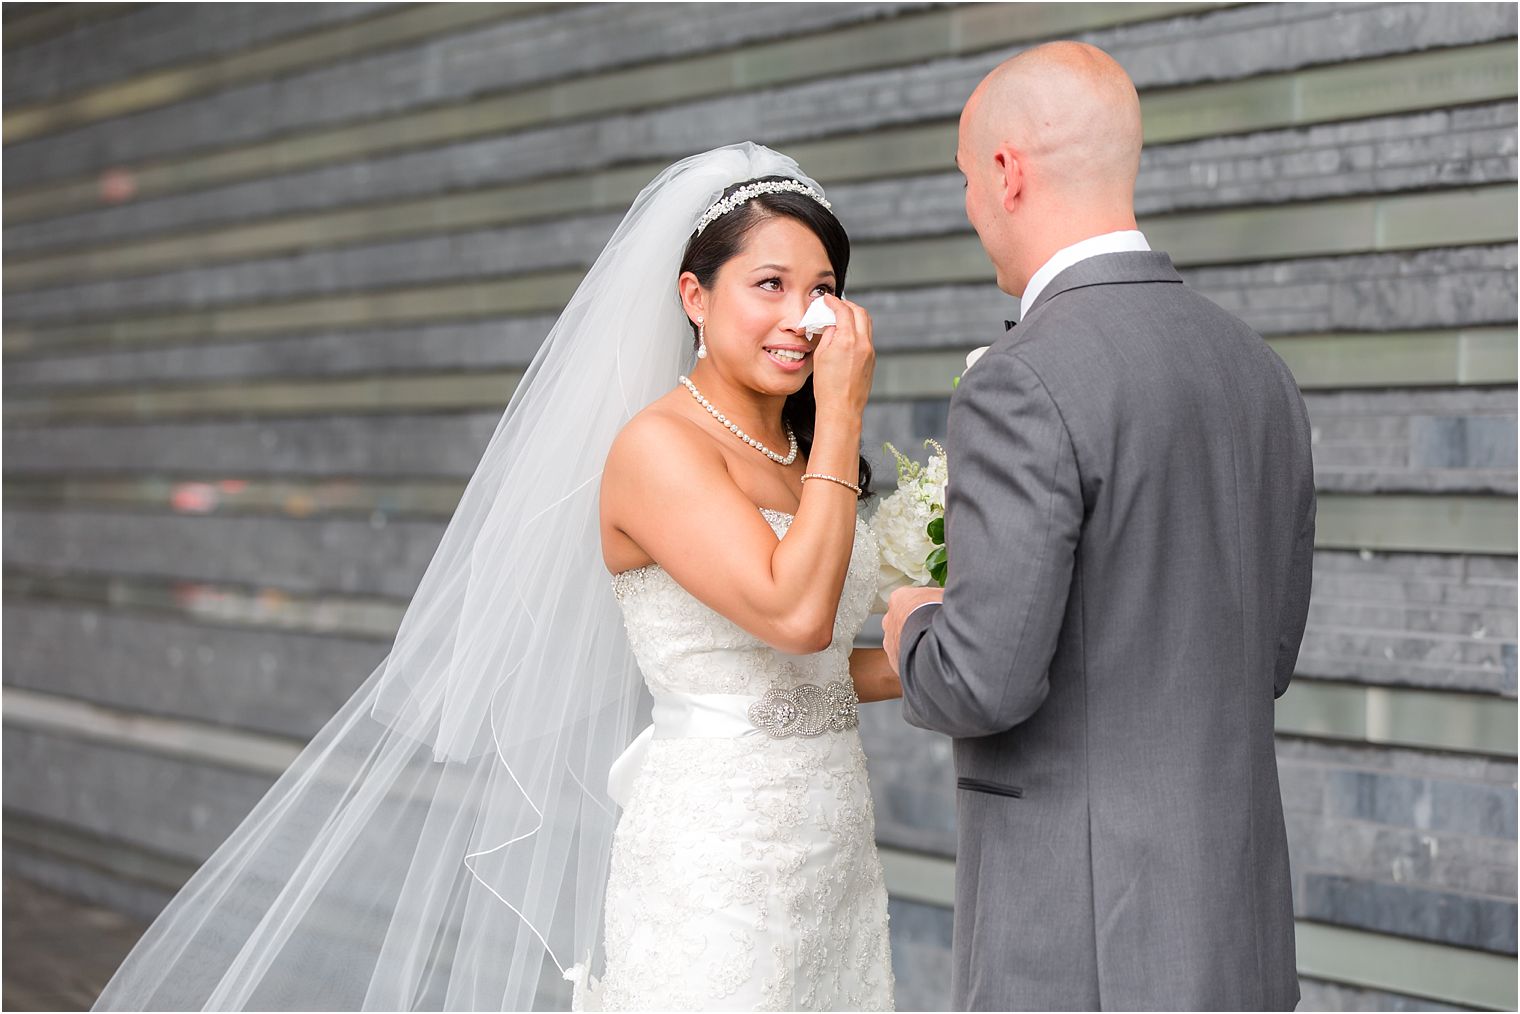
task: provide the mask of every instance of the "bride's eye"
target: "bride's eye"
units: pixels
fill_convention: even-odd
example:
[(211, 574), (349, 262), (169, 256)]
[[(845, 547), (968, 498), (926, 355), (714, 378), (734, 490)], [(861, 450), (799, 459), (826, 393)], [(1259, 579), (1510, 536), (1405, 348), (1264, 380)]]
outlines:
[(815, 287), (814, 292), (817, 293), (835, 294), (833, 286), (826, 284), (821, 284)]
[[(764, 280), (759, 283), (760, 286), (766, 286), (773, 282), (779, 286), (781, 280), (777, 277), (772, 277)], [(768, 290), (771, 291), (779, 291), (777, 290)]]

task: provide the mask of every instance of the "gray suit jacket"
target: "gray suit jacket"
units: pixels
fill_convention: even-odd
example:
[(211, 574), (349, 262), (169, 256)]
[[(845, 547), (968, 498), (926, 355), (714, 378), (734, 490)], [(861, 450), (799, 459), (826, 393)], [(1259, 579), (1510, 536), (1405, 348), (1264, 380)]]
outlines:
[(1026, 315), (963, 375), (949, 412), (948, 575), (944, 604), (915, 610), (902, 631), (900, 664), (907, 721), (955, 737), (958, 826), (953, 987), (956, 1009), (1292, 1009), (1298, 998), (1288, 857), (1274, 748), (1273, 706), (1293, 673), (1308, 608), (1315, 507), (1308, 418), (1292, 374), (1247, 325), (1184, 286), (1166, 254), (1102, 254), (1057, 274)]

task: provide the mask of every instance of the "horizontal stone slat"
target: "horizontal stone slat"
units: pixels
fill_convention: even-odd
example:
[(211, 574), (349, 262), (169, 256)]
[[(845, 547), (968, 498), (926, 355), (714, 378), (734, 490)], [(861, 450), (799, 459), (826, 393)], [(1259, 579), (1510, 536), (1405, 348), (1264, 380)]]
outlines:
[(1307, 1011), (1453, 1012), (1464, 1012), (1472, 1009), (1378, 989), (1372, 989), (1319, 979), (1300, 974), (1299, 979), (1301, 995), (1299, 1007)]
[(1517, 289), (1513, 277), (1517, 264), (1515, 246), (1509, 245), (1301, 259), (1262, 264), (1241, 264), (1183, 269), (1184, 280), (1267, 336), (1299, 333), (1397, 331), (1408, 328), (1447, 327), (1513, 322)]
[[(4, 119), (4, 138), (10, 144), (154, 107), (184, 102), (201, 93), (224, 90), (247, 81), (295, 73), (309, 67), (336, 65), (370, 51), (392, 49), (452, 32), (462, 33), (496, 21), (530, 15), (539, 4), (474, 3), (465, 5), (390, 4), (387, 11), (353, 24), (356, 15), (373, 13), (363, 8), (346, 14), (338, 12), (286, 28), (287, 37), (238, 51), (242, 47), (271, 37), (269, 29), (254, 37), (227, 35), (217, 57), (192, 61), (123, 81), (112, 81), (91, 89), (92, 76), (82, 75), (73, 83), (67, 67), (53, 75), (74, 92), (66, 97), (18, 108), (8, 107)], [(77, 52), (59, 54), (60, 60), (96, 63), (92, 57), (81, 61)], [(112, 48), (92, 39), (78, 49)], [(123, 25), (123, 34), (138, 35), (142, 27)], [(208, 29), (204, 21), (198, 27), (201, 33), (221, 35)], [(183, 36), (174, 39), (184, 53)], [(340, 18), (345, 23), (327, 27)], [(73, 86), (85, 86), (82, 95)], [(298, 34), (291, 28), (306, 28)]]
[(1296, 908), (1304, 918), (1412, 938), (1511, 955), (1516, 954), (1516, 906), (1515, 902), (1413, 888), (1405, 884), (1374, 882), (1351, 877), (1310, 874), (1303, 879), (1303, 901)]
[(81, 2), (44, 4), (32, 9), (23, 4), (15, 4), (6, 13), (4, 23), (4, 48), (8, 51), (16, 51), (62, 33), (69, 32), (96, 21), (112, 19), (143, 5), (139, 3), (112, 3)]
[(1487, 490), (1498, 493), (1515, 493), (1515, 390), (1430, 390), (1305, 392), (1309, 412), (1317, 483), (1321, 489), (1341, 492)]
[[(520, 369), (439, 372), (397, 372), (309, 378), (303, 375), (259, 381), (249, 378), (186, 384), (155, 384), (42, 390), (20, 386), (4, 408), (7, 423), (33, 426), (113, 420), (140, 422), (305, 415), (490, 410), (504, 407), (521, 379)], [(1418, 488), (1432, 490), (1506, 490), (1514, 446), (1501, 402), (1486, 415), (1416, 414), (1406, 427), (1392, 421), (1374, 430), (1366, 418), (1335, 423), (1324, 434), (1322, 465), (1349, 483), (1373, 481), (1372, 489), (1395, 489), (1403, 471), (1429, 472)], [(895, 400), (931, 398), (948, 389), (964, 368), (965, 351), (926, 354), (883, 352), (878, 358), (872, 398), (884, 408)], [(1390, 372), (1349, 383), (1301, 371), (1298, 383), (1311, 398), (1325, 388), (1383, 387)], [(1435, 336), (1396, 336), (1386, 349), (1372, 335), (1354, 344), (1372, 355), (1397, 356), (1401, 339), (1435, 343)], [(1448, 385), (1459, 377), (1463, 335), (1450, 353)], [(1513, 381), (1514, 369), (1476, 377), (1478, 383)], [(1514, 332), (1499, 331), (1485, 337), (1488, 342), (1514, 344)], [(1340, 349), (1348, 339), (1331, 337), (1323, 342)], [(1399, 373), (1406, 375), (1425, 360), (1417, 358)], [(1338, 539), (1354, 538), (1347, 530), (1339, 530)], [(1294, 338), (1296, 344), (1312, 344), (1312, 338)], [(1417, 378), (1436, 385), (1440, 377)]]
[(1516, 701), (1487, 695), (1442, 693), (1301, 680), (1294, 685), (1294, 693), (1279, 699), (1276, 710), (1277, 733), (1397, 746), (1409, 746), (1515, 757), (1517, 732)]
[[(1397, 389), (1328, 393), (1308, 390), (1304, 395), (1313, 428), (1316, 481), (1322, 493), (1454, 493), (1515, 494), (1517, 484), (1512, 451), (1507, 462), (1504, 449), (1514, 447), (1515, 393), (1513, 389)], [(926, 437), (945, 441), (948, 401), (944, 399), (884, 402), (868, 405), (865, 444), (869, 455), (886, 439), (901, 448), (916, 449)]]
[[(1370, 870), (1364, 863), (1360, 879), (1375, 883), (1379, 876), (1421, 887), (1424, 881), (1412, 879), (1424, 854), (1426, 868), (1436, 871), (1443, 890), (1459, 883), (1461, 893), (1480, 896), (1487, 885), (1514, 885), (1513, 855), (1505, 856), (1500, 843), (1515, 841), (1514, 761), (1359, 745), (1333, 745), (1292, 737), (1278, 739), (1278, 753), (1285, 812), (1291, 831), (1302, 832), (1313, 820), (1354, 821), (1381, 829), (1384, 844), (1392, 848)], [(219, 764), (253, 773), (276, 774), (291, 762), (301, 743), (188, 721), (140, 716), (18, 688), (6, 688), (9, 726), (173, 758), (203, 761), (214, 758)], [(1462, 879), (1462, 869), (1431, 864), (1445, 835), (1488, 841), (1467, 849), (1486, 868), (1472, 871), (1478, 879)], [(948, 752), (914, 751), (910, 752), (933, 769), (928, 780), (916, 776), (900, 785), (931, 799), (945, 794), (934, 792), (937, 774), (948, 784), (953, 772)], [(1347, 862), (1319, 850), (1306, 853), (1306, 864), (1295, 864), (1300, 878), (1315, 871), (1307, 860), (1325, 863)], [(938, 831), (944, 848), (927, 852), (953, 855), (953, 817), (947, 825), (942, 816)], [(898, 750), (875, 734), (865, 734), (874, 770), (877, 755)], [(889, 707), (867, 709), (883, 713), (875, 725), (884, 733), (901, 720)], [(919, 900), (931, 900), (940, 890), (926, 883)], [(1400, 842), (1387, 833), (1401, 828), (1413, 833)], [(1397, 772), (1387, 763), (1392, 758), (1402, 762)], [(907, 772), (888, 760), (885, 768)], [(935, 829), (915, 824), (924, 833)]]
[[(138, 469), (174, 474), (311, 475), (365, 475), (462, 476), (472, 472), (502, 411), (498, 409), (447, 416), (341, 416), (251, 421), (207, 420), (194, 428), (154, 422), (131, 426), (80, 423), (42, 427), (6, 426), (3, 439), (11, 475), (83, 474)], [(1411, 390), (1305, 395), (1315, 432), (1316, 477), (1323, 492), (1515, 493), (1513, 458), (1506, 463), (1503, 450), (1514, 447), (1514, 390), (1461, 389), (1428, 391)], [(883, 441), (914, 450), (929, 436), (944, 441), (948, 401), (879, 402), (868, 406), (863, 446), (869, 460), (884, 466)], [(886, 481), (892, 473), (884, 468), (878, 474)]]
[(460, 369), (521, 369), (528, 364), (552, 328), (555, 316), (538, 315), (519, 317), (492, 317), (471, 321), (358, 330), (308, 333), (252, 342), (236, 342), (181, 346), (165, 349), (131, 349), (79, 355), (5, 360), (5, 381), (7, 394), (39, 393), (51, 387), (96, 386), (106, 383), (137, 384), (155, 380), (172, 383), (241, 379), (253, 380), (297, 376), (308, 379), (382, 373), (439, 372)]
[[(33, 322), (113, 311), (128, 313), (249, 301), (268, 301), (363, 290), (401, 284), (456, 281), (564, 268), (587, 269), (610, 238), (623, 216), (598, 215), (494, 229), (471, 228), (402, 240), (334, 248), (313, 245), (296, 252), (226, 264), (210, 263), (163, 272), (95, 282), (80, 281), (35, 292), (7, 292), (7, 319)], [(384, 217), (383, 209), (369, 213), (374, 218)]]
[(1510, 328), (1465, 328), (1457, 330), (1283, 337), (1270, 344), (1285, 361), (1303, 389), (1475, 385), (1513, 383), (1520, 375), (1517, 371), (1515, 337)]
[[(190, 763), (17, 726), (8, 720), (3, 733), (5, 809), (153, 849), (172, 858), (203, 862), (269, 789), (276, 776), (196, 762)], [(141, 804), (147, 798), (160, 801), (150, 808)]]
[[(444, 384), (450, 371), (523, 368), (554, 321), (546, 318), (519, 318), (411, 329), (327, 334), (274, 339), (264, 343), (233, 343), (19, 360), (5, 365), (12, 408), (26, 404), (29, 397), (228, 380), (259, 381), (296, 377), (306, 384), (326, 378), (339, 379), (432, 373)], [(1477, 328), (1408, 332), (1277, 336), (1268, 342), (1285, 359), (1302, 390), (1383, 387), (1444, 387), (1512, 383), (1518, 378), (1514, 328)], [(898, 319), (877, 317), (874, 336), (877, 349), (872, 397), (877, 400), (934, 398), (949, 388), (963, 369), (970, 347), (931, 351), (893, 351), (895, 345), (919, 342), (920, 336), (896, 331)], [(392, 400), (389, 410), (406, 412), (412, 405)], [(479, 408), (501, 404), (495, 391)]]
[(7, 597), (13, 602), (66, 604), (83, 609), (110, 608), (216, 626), (320, 634), (392, 642), (398, 631), (405, 605), (401, 600), (364, 594), (341, 595), (329, 592), (300, 595), (269, 587), (102, 574), (85, 571), (65, 573), (6, 568)]
[[(306, 327), (359, 327), (398, 322), (421, 322), (474, 318), (517, 311), (537, 312), (562, 307), (583, 279), (583, 272), (567, 270), (505, 277), (483, 283), (453, 283), (384, 290), (366, 290), (334, 296), (285, 301), (280, 303), (243, 305), (170, 316), (129, 318), (110, 324), (48, 329), (46, 339), (57, 346), (72, 341), (86, 344), (103, 340), (120, 342), (172, 343), (219, 335), (225, 337), (277, 334)], [(6, 328), (7, 352), (34, 348), (43, 338), (40, 329), (20, 325)]]
[[(1309, 739), (1279, 738), (1277, 750), (1286, 808), (1338, 820), (1355, 820), (1416, 831), (1458, 834), (1512, 841), (1516, 838), (1515, 761), (1472, 755), (1325, 742)], [(1296, 780), (1289, 807), (1288, 773), (1292, 771)]]
[[(1393, 253), (1185, 270), (1185, 280), (1265, 334), (1280, 336), (1275, 347), (1308, 387), (1386, 386), (1513, 382), (1515, 366), (1514, 336), (1474, 329), (1411, 334), (1406, 327), (1457, 328), (1473, 322), (1512, 320), (1517, 296), (1515, 247), (1501, 246)], [(21, 396), (56, 386), (273, 378), (526, 366), (549, 330), (554, 317), (537, 315), (281, 336), (255, 341), (7, 359), (7, 390)], [(878, 397), (934, 397), (961, 371), (964, 351), (992, 340), (998, 319), (1017, 312), (1017, 303), (990, 284), (851, 292), (874, 314)], [(1374, 332), (1394, 328), (1394, 333), (1335, 334), (1314, 332)], [(927, 347), (946, 351), (923, 354), (908, 351)]]
[[(1296, 806), (1285, 813), (1291, 839), (1295, 842), (1294, 863), (1303, 876), (1336, 876), (1406, 884), (1420, 889), (1455, 892), (1490, 898), (1515, 897), (1516, 875), (1512, 843), (1501, 837), (1486, 837), (1394, 827), (1360, 820), (1334, 817), (1300, 808), (1309, 798), (1294, 796)], [(1286, 782), (1301, 777), (1297, 769), (1284, 765), (1282, 775), (1287, 794)]]
[(194, 871), (194, 864), (184, 859), (173, 859), (60, 824), (27, 816), (8, 808), (4, 812), (4, 861), (7, 873), (76, 898), (86, 899), (146, 924), (156, 917)]
[(140, 713), (170, 716), (304, 740), (313, 735), (386, 656), (387, 646), (375, 641), (262, 629), (239, 629), (121, 609), (82, 607), (72, 604), (9, 600), (4, 604), (4, 684)]
[[(1353, 554), (1320, 548), (1317, 552), (1314, 592), (1297, 670), (1307, 692), (1284, 704), (1284, 730), (1354, 739), (1380, 738), (1424, 746), (1447, 746), (1461, 738), (1460, 723), (1473, 723), (1475, 748), (1495, 748), (1492, 722), (1512, 713), (1517, 680), (1514, 616), (1516, 590), (1513, 557), (1412, 554)], [(366, 590), (346, 595), (325, 588), (298, 595), (260, 583), (250, 586), (126, 572), (102, 573), (87, 561), (73, 566), (7, 570), (8, 592), (16, 603), (67, 603), (84, 610), (108, 607), (209, 625), (333, 634), (347, 638), (389, 640), (394, 634), (405, 601), (399, 598), (377, 599)], [(1456, 691), (1425, 709), (1418, 694), (1375, 700), (1367, 696), (1376, 687)], [(1493, 715), (1483, 711), (1481, 697), (1463, 698), (1464, 693), (1508, 698)], [(880, 632), (872, 620), (861, 643), (879, 644)], [(88, 517), (100, 509), (80, 505), (68, 509)], [(336, 553), (328, 565), (342, 565)]]
[[(56, 476), (12, 474), (5, 482), (6, 504), (34, 508), (108, 508), (196, 516), (270, 516), (297, 519), (332, 517), (444, 519), (453, 513), (464, 484), (462, 480), (328, 478), (306, 479), (283, 477), (259, 478), (152, 474), (118, 477), (79, 473)], [(1514, 555), (1510, 497), (1466, 494), (1412, 495), (1320, 492), (1315, 542), (1322, 549), (1352, 549), (1362, 552), (1433, 552)], [(1490, 618), (1455, 629), (1424, 627), (1420, 618), (1406, 613), (1398, 618), (1411, 629), (1474, 637), (1513, 636), (1514, 623)], [(863, 445), (874, 468), (883, 468), (873, 442)]]
[(298, 525), (271, 518), (174, 517), (98, 511), (38, 511), (15, 507), (4, 512), (5, 565), (54, 573), (83, 568), (97, 574), (136, 575), (190, 582), (253, 582), (273, 593), (326, 591), (407, 598), (414, 591), (444, 531), (441, 522), (377, 518), (378, 528), (366, 521), (329, 519)]
[[(399, 31), (351, 33), (337, 45), (316, 46), (314, 37), (119, 85), (22, 113), (12, 131), (17, 138), (121, 114), (314, 64), (328, 71), (337, 64), (355, 85), (331, 98), (337, 114), (357, 117), (490, 95), (530, 114), (581, 115), (613, 105), (652, 105), (691, 95), (812, 76), (823, 60), (837, 73), (928, 58), (1014, 39), (1066, 34), (1075, 30), (1205, 8), (1219, 4), (1143, 3), (1036, 7), (1015, 22), (955, 8), (920, 12), (919, 3), (828, 5), (775, 18), (771, 9), (748, 5), (692, 4), (673, 9), (626, 10), (622, 5), (560, 6), (548, 17), (524, 18), (552, 5), (514, 3), (507, 11), (452, 15), (479, 21), (512, 17), (515, 22), (414, 48), (411, 62), (449, 67), (447, 76), (426, 82), (396, 71), (394, 59), (360, 59), (367, 51), (398, 42)], [(447, 17), (413, 12), (376, 21), (448, 21)], [(310, 111), (292, 110), (284, 114), (297, 128), (312, 121)], [(388, 94), (383, 104), (368, 85), (377, 78)], [(318, 71), (300, 81), (308, 88), (329, 75)]]
[[(961, 103), (979, 78), (1007, 51), (777, 89), (761, 101), (755, 93), (693, 101), (683, 106), (526, 130), (487, 141), (461, 141), (505, 129), (483, 109), (458, 108), (454, 117), (427, 114), (311, 134), (216, 153), (132, 166), (134, 193), (145, 196), (409, 148), (430, 148), (434, 158), (491, 166), (497, 180), (556, 174), (571, 166), (579, 172), (644, 158), (666, 162), (671, 157), (751, 136), (781, 144), (819, 179), (847, 178), (850, 166), (897, 165), (898, 173), (942, 166), (940, 157), (923, 163), (921, 151), (904, 162), (901, 140), (882, 135), (880, 145), (817, 140), (828, 135), (900, 127), (939, 117), (952, 118), (934, 131), (933, 151), (943, 150)], [(1379, 86), (1340, 87), (1345, 68), (1333, 66), (1298, 73), (1296, 68), (1354, 57), (1366, 59), (1408, 52), (1410, 33), (1436, 46), (1484, 43), (1514, 35), (1514, 12), (1501, 5), (1464, 5), (1460, 15), (1429, 19), (1418, 5), (1395, 5), (1371, 18), (1374, 8), (1332, 9), (1257, 7), (1087, 33), (1082, 37), (1115, 53), (1143, 90), (1282, 72), (1264, 85), (1230, 85), (1250, 98), (1232, 129), (1265, 129), (1303, 121), (1306, 103), (1317, 110), (1311, 120), (1363, 116), (1513, 95), (1513, 43), (1461, 51), (1422, 53), (1366, 68)], [(95, 204), (95, 184), (80, 181), (6, 195), (8, 219)], [(1180, 90), (1166, 99), (1174, 108), (1148, 137), (1153, 142), (1208, 135), (1214, 127), (1190, 128), (1185, 124), (1220, 104), (1207, 88)], [(1169, 44), (1177, 33), (1205, 23), (1212, 31), (1214, 45), (1180, 52)], [(1345, 52), (1347, 32), (1359, 40), (1354, 53)], [(1412, 30), (1409, 18), (1429, 22)]]
[[(490, 186), (489, 179), (439, 180), (436, 173), (480, 172), (488, 166), (435, 159), (398, 174), (374, 165), (344, 167), (105, 208), (39, 221), (8, 224), (4, 232), (7, 288), (67, 279), (298, 248), (319, 241), (326, 245), (463, 227), (483, 227), (546, 215), (618, 210), (646, 182), (631, 171), (583, 176), (579, 187), (556, 181)], [(1514, 103), (1508, 102), (1147, 146), (1137, 187), (1137, 208), (1142, 215), (1190, 208), (1292, 200), (1514, 179)], [(829, 197), (856, 240), (964, 229), (964, 200), (959, 173), (944, 172), (937, 175), (898, 177), (872, 182), (831, 182)], [(875, 164), (890, 177), (897, 167), (879, 160)], [(368, 203), (350, 211), (334, 210), (355, 201)], [(618, 180), (616, 187), (592, 185), (603, 178)], [(160, 231), (174, 234), (160, 239), (144, 238)], [(953, 128), (943, 142), (954, 145)], [(425, 191), (430, 182), (443, 192)]]
[[(1490, 186), (1458, 191), (1346, 199), (1274, 209), (1239, 209), (1188, 213), (1140, 222), (1154, 248), (1169, 252), (1177, 265), (1194, 266), (1239, 260), (1247, 248), (1255, 258), (1284, 258), (1422, 248), (1426, 244), (1458, 246), (1514, 241), (1516, 197), (1512, 186)], [(185, 341), (207, 336), (265, 335), (324, 325), (363, 327), (386, 321), (429, 320), (557, 309), (583, 277), (576, 269), (548, 270), (535, 274), (517, 273), (477, 282), (449, 282), (298, 298), (275, 303), (216, 304), (190, 312), (7, 324), (4, 348), (12, 353), (69, 346)], [(851, 290), (962, 283), (981, 279), (988, 273), (985, 253), (974, 235), (856, 245), (852, 253)], [(1387, 230), (1418, 219), (1444, 219), (1443, 225), (1429, 233), (1387, 236)], [(1212, 229), (1237, 234), (1235, 245), (1212, 235)], [(1293, 231), (1290, 223), (1315, 221), (1314, 230)]]
[[(545, 211), (541, 203), (514, 199), (513, 187), (504, 191), (438, 195), (415, 201), (184, 236), (18, 259), (29, 226), (15, 226), (6, 233), (8, 316), (32, 320), (74, 305), (82, 313), (97, 303), (118, 309), (218, 299), (263, 298), (355, 287), (347, 278), (357, 270), (390, 283), (396, 270), (412, 270), (406, 280), (503, 270), (517, 250), (535, 250), (544, 266), (590, 264), (620, 218), (617, 214), (560, 218), (548, 224), (508, 225), (516, 219)], [(1138, 211), (1144, 216), (1262, 201), (1260, 190), (1271, 200), (1297, 201), (1511, 181), (1515, 179), (1514, 105), (1506, 104), (1148, 148), (1142, 165)], [(967, 231), (961, 177), (949, 174), (829, 186), (830, 203), (857, 242)], [(96, 276), (131, 276), (131, 282), (88, 282)], [(225, 260), (238, 260), (236, 267), (212, 267)], [(1466, 167), (1460, 175), (1447, 171), (1454, 163)], [(399, 243), (407, 235), (433, 237)]]
[(1318, 677), (1384, 685), (1399, 685), (1516, 695), (1514, 614), (1516, 603), (1516, 566), (1514, 558), (1321, 550), (1316, 553), (1310, 613), (1297, 665), (1298, 672)]
[[(287, 4), (272, 8), (260, 3), (223, 3), (208, 9), (145, 5), (112, 18), (107, 24), (84, 24), (67, 33), (7, 52), (3, 72), (4, 107), (8, 118), (21, 105), (55, 101), (61, 96), (89, 90), (136, 75), (188, 61), (223, 56), (269, 41), (337, 23), (353, 21), (389, 5), (378, 3)], [(122, 38), (133, 38), (132, 46), (117, 45)]]
[(237, 381), (188, 386), (120, 390), (114, 393), (41, 396), (7, 405), (6, 421), (41, 422), (116, 418), (133, 419), (208, 418), (232, 416), (310, 415), (315, 413), (462, 410), (506, 404), (522, 375), (517, 371), (392, 375), (344, 380), (310, 380), (288, 379), (264, 383)]
[(321, 479), (253, 479), (210, 476), (195, 478), (140, 474), (116, 478), (64, 477), (56, 479), (8, 477), (3, 484), (6, 503), (60, 508), (72, 506), (121, 508), (189, 514), (279, 515), (295, 519), (322, 516), (372, 516), (446, 517), (452, 514), (465, 487), (465, 481), (387, 478), (366, 481), (340, 477)]
[(318, 422), (305, 419), (219, 422), (190, 426), (154, 423), (141, 426), (91, 425), (28, 430), (7, 425), (0, 433), (7, 469), (13, 474), (128, 474), (142, 470), (171, 475), (228, 474), (229, 467), (237, 475), (466, 477), (474, 470), (502, 414), (498, 411), (442, 416), (367, 416), (335, 417)]
[[(920, 4), (864, 3), (810, 6), (777, 18), (773, 9), (713, 4), (692, 10), (641, 5), (573, 8), (490, 25), (510, 11), (512, 4), (423, 6), (389, 15), (388, 20), (404, 23), (392, 33), (409, 47), (344, 59), (344, 35), (335, 31), (316, 65), (285, 76), (230, 87), (205, 95), (38, 137), (31, 123), (7, 149), (7, 162), (15, 161), (15, 187), (198, 149), (223, 148), (277, 136), (426, 108), (434, 116), (447, 117), (446, 104), (544, 79), (641, 59), (667, 58), (746, 41), (792, 35), (908, 12)], [(542, 95), (527, 103), (541, 118), (551, 113)], [(462, 29), (457, 36), (427, 37), (452, 25)], [(695, 19), (702, 20), (703, 31), (680, 30)], [(383, 27), (387, 19), (375, 19), (373, 30)]]
[[(478, 461), (482, 437), (461, 445), (462, 435), (476, 428), (487, 436), (500, 411), (472, 412), (450, 419), (344, 416), (321, 420), (266, 420), (256, 423), (206, 421), (193, 429), (153, 423), (126, 428), (81, 423), (40, 428), (6, 427), (4, 439), (13, 475), (67, 474), (127, 468), (225, 473), (233, 461), (242, 474), (413, 474), (420, 476), (468, 473)], [(1514, 462), (1503, 462), (1505, 439), (1513, 447), (1514, 391), (1489, 392), (1371, 392), (1360, 395), (1305, 395), (1317, 433), (1315, 445), (1317, 484), (1326, 492), (1514, 493)], [(917, 448), (926, 437), (944, 440), (946, 401), (884, 402), (868, 407), (864, 452), (875, 464), (884, 465), (881, 442), (889, 440), (903, 448)], [(255, 442), (239, 452), (235, 440), (242, 434)], [(392, 434), (398, 425), (411, 426), (405, 439)], [(185, 456), (196, 445), (206, 446), (209, 454)], [(1456, 403), (1469, 397), (1480, 399), (1476, 407)], [(300, 465), (293, 464), (297, 447), (305, 452)]]
[[(1380, 1000), (1386, 991), (1461, 1004), (1463, 1009), (1507, 1010), (1516, 1006), (1516, 971), (1514, 959), (1442, 945), (1401, 939), (1375, 933), (1300, 920), (1296, 927), (1296, 946), (1300, 974), (1373, 989), (1368, 999)], [(1440, 1009), (1428, 1002), (1410, 1004), (1412, 1010)]]

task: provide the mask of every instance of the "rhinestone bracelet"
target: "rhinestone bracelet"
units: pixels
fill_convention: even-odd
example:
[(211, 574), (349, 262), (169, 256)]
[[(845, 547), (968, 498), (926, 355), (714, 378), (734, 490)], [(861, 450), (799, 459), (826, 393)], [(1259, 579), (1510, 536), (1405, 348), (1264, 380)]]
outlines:
[(858, 498), (863, 494), (862, 488), (859, 486), (836, 477), (819, 473), (805, 473), (801, 478), (803, 482), (811, 478), (818, 478), (827, 480), (841, 485), (853, 490)]

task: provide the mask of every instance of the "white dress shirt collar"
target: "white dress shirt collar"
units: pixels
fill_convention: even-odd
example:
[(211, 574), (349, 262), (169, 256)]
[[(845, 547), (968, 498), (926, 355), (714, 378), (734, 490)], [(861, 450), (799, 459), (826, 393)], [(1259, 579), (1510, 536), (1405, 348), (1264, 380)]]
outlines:
[(1044, 264), (1032, 276), (1020, 300), (1020, 319), (1022, 320), (1043, 290), (1056, 275), (1080, 261), (1103, 254), (1122, 252), (1149, 251), (1150, 247), (1143, 234), (1138, 229), (1112, 232), (1088, 238), (1059, 250)]

